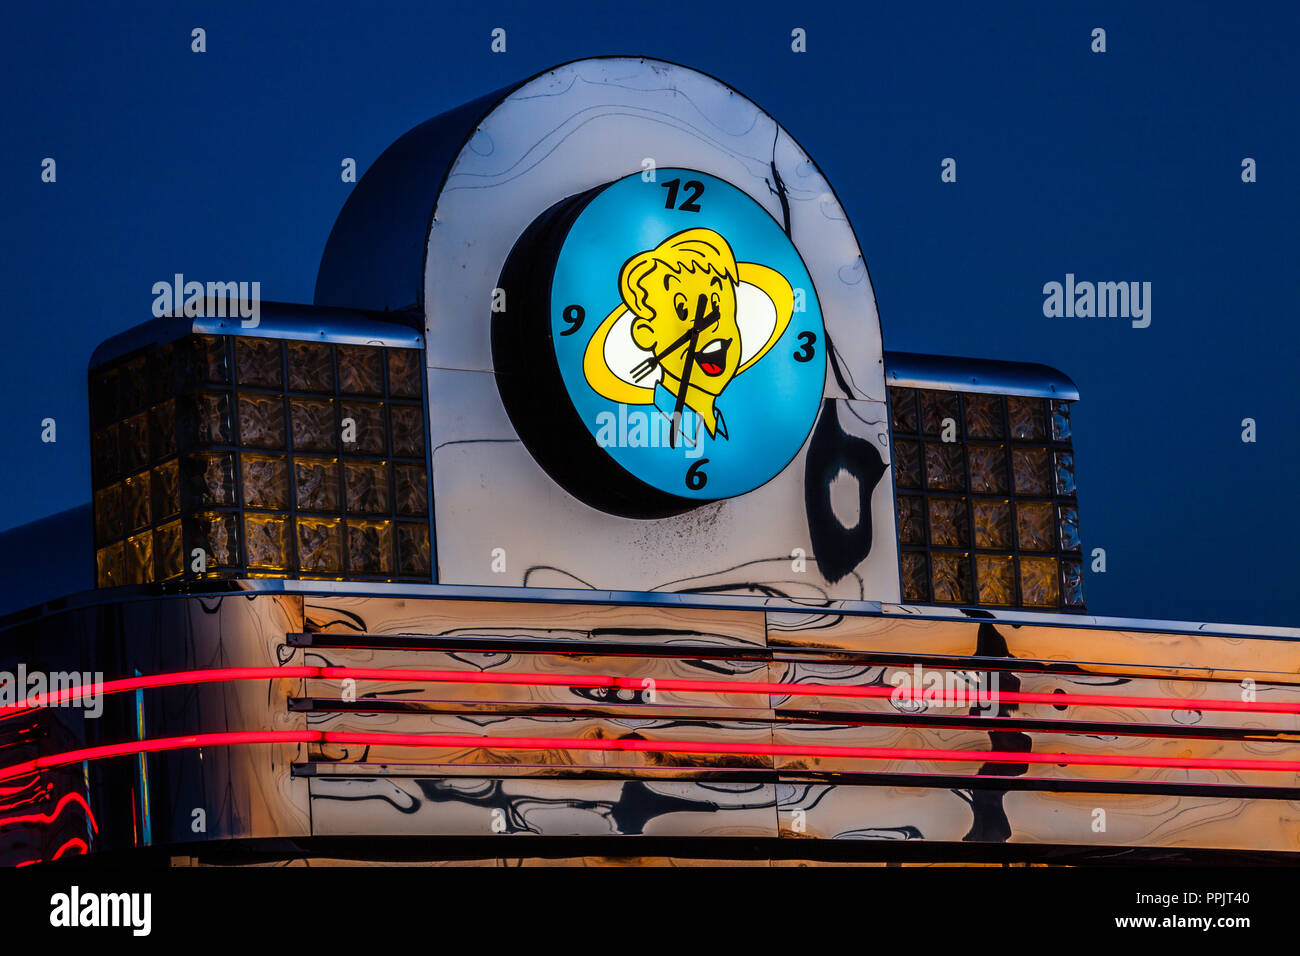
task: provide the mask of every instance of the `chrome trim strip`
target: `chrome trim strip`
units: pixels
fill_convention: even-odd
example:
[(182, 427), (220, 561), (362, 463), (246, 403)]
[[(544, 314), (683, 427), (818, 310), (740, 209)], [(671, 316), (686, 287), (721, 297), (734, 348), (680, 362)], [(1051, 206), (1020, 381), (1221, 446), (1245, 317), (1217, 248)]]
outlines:
[(231, 582), (242, 590), (284, 593), (464, 600), (698, 608), (703, 609), (865, 614), (873, 615), (882, 613), (882, 603), (873, 601), (818, 601), (682, 592), (647, 592), (495, 586), (333, 581), (309, 581), (293, 579), (241, 579)]
[[(225, 588), (187, 592), (191, 598), (209, 598), (231, 593), (252, 592), (277, 594), (424, 599), (644, 606), (807, 614), (821, 614), (977, 622), (985, 620), (1004, 624), (1096, 630), (1199, 634), (1230, 637), (1235, 636), (1300, 641), (1300, 627), (1158, 620), (1018, 610), (889, 604), (871, 601), (820, 601), (786, 598), (765, 598), (742, 595), (475, 586), (347, 581), (305, 581), (290, 579), (230, 579)], [(78, 607), (174, 598), (179, 592), (160, 594), (150, 585), (88, 590), (0, 617), (0, 630), (43, 615)]]
[(887, 351), (883, 352), (887, 385), (940, 390), (1048, 397), (1066, 400), (1078, 400), (1080, 395), (1077, 387), (1068, 376), (1056, 369), (1040, 364)]
[(882, 604), (881, 616), (934, 620), (989, 621), (1018, 625), (1041, 626), (1060, 626), (1092, 629), (1205, 634), (1215, 636), (1249, 636), (1300, 640), (1300, 627), (1232, 624), (1213, 622), (1176, 621), (994, 608), (967, 608), (927, 605)]
[[(245, 329), (239, 317), (202, 316), (193, 318), (166, 316), (145, 322), (106, 340), (98, 346), (92, 355), (88, 368), (93, 369), (140, 349), (162, 345), (190, 334), (234, 334), (242, 336), (422, 349), (425, 341), (421, 332), (403, 323), (409, 316), (393, 313), (387, 319), (384, 314), (299, 304), (262, 301), (259, 305), (259, 325)], [(413, 320), (423, 322), (422, 315)]]

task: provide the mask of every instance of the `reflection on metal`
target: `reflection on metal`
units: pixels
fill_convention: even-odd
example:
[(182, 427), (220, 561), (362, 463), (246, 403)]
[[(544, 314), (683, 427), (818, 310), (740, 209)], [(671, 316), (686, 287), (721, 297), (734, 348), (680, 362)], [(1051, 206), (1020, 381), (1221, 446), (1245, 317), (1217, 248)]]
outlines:
[[(112, 615), (74, 608), (5, 629), (5, 645), (18, 660), (44, 653), (53, 666), (101, 669), (113, 681), (124, 658), (147, 676), (185, 672), (138, 689), (151, 739), (235, 733), (228, 743), (101, 760), (10, 777), (2, 785), (22, 806), (0, 810), (0, 860), (11, 865), (79, 851), (100, 852), (140, 845), (139, 806), (150, 806), (154, 844), (183, 862), (223, 859), (217, 840), (296, 839), (300, 848), (274, 850), (280, 860), (330, 860), (341, 853), (333, 838), (405, 839), (408, 860), (532, 856), (518, 838), (572, 837), (567, 856), (590, 842), (599, 857), (641, 853), (605, 841), (631, 836), (662, 839), (660, 853), (677, 858), (906, 859), (916, 847), (973, 861), (1152, 854), (1300, 853), (1300, 826), (1286, 809), (1300, 799), (1300, 667), (1295, 638), (1249, 639), (1182, 632), (1151, 634), (1051, 625), (1009, 627), (998, 621), (792, 611), (416, 598), (408, 591), (392, 598), (250, 593), (128, 601)], [(0, 771), (26, 759), (136, 738), (135, 682), (104, 699), (104, 715), (92, 729), (80, 710), (63, 706), (0, 716)], [(898, 699), (893, 691), (916, 668), (988, 687), (990, 700)], [(43, 726), (35, 752), (2, 746), (35, 719)], [(191, 663), (205, 659), (236, 669), (211, 678)], [(147, 762), (150, 793), (137, 795), (139, 759)], [(192, 831), (193, 809), (206, 809), (206, 833)], [(453, 848), (439, 837), (479, 838)]]
[(889, 351), (884, 353), (887, 383), (892, 386), (968, 392), (1047, 397), (1065, 400), (1076, 400), (1080, 397), (1077, 387), (1065, 374), (1053, 368), (1038, 364)]
[[(0, 793), (21, 793), (29, 812), (51, 813), (65, 792), (84, 795), (89, 812), (66, 805), (56, 826), (13, 832), (0, 822), (0, 859), (12, 865), (26, 858), (52, 859), (67, 835), (62, 828), (79, 824), (90, 853), (143, 846), (142, 806), (149, 807), (151, 836), (156, 845), (244, 836), (290, 836), (306, 833), (305, 791), (288, 773), (298, 749), (290, 744), (254, 748), (218, 747), (147, 755), (147, 794), (140, 794), (139, 758), (120, 757), (31, 773), (4, 781)], [(116, 604), (112, 615), (94, 607), (57, 613), (5, 629), (0, 669), (13, 673), (19, 662), (47, 671), (101, 671), (107, 680), (193, 668), (196, 661), (229, 660), (233, 665), (278, 668), (283, 633), (301, 622), (300, 600), (268, 595), (257, 600), (164, 598)], [(285, 730), (301, 723), (287, 712), (286, 700), (296, 691), (295, 681), (265, 680), (218, 682), (143, 690), (143, 722), (151, 738), (255, 729)], [(24, 745), (23, 760), (93, 745), (133, 742), (138, 736), (134, 693), (103, 697), (103, 715), (92, 720), (81, 706), (50, 707), (38, 711), (46, 726), (41, 737)], [(25, 715), (11, 716), (0, 710), (0, 741), (6, 738)], [(9, 754), (0, 750), (0, 760), (10, 765)], [(98, 829), (80, 822), (92, 816)]]
[(875, 440), (878, 423), (868, 419), (878, 409), (871, 403), (827, 399), (812, 436), (805, 466), (805, 503), (813, 551), (822, 574), (833, 583), (849, 574), (867, 559), (877, 537), (888, 538), (890, 529), (875, 530), (871, 502), (875, 491), (888, 470), (886, 457)]

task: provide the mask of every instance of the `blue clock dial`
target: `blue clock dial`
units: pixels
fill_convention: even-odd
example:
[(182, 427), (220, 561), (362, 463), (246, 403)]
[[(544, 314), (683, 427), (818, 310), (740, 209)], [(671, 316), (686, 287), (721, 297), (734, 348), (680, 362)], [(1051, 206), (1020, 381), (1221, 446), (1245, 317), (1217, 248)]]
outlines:
[[(503, 399), (526, 444), (561, 485), (600, 508), (634, 516), (665, 514), (751, 491), (775, 477), (790, 463), (806, 440), (822, 401), (825, 373), (823, 320), (813, 284), (799, 253), (779, 224), (749, 195), (717, 177), (688, 169), (659, 169), (653, 182), (635, 174), (561, 203), (544, 214), (518, 243), (502, 276), (503, 289), (522, 303), (493, 318), (493, 342)], [(537, 401), (552, 402), (553, 415), (538, 415)]]

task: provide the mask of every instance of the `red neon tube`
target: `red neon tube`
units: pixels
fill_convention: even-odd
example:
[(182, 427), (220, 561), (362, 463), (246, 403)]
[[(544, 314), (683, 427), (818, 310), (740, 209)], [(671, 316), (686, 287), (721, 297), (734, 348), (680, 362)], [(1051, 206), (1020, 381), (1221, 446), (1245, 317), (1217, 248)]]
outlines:
[[(396, 669), (298, 666), (206, 669), (120, 679), (0, 707), (0, 719), (41, 706), (74, 702), (96, 692), (108, 694), (140, 689), (228, 681), (270, 679), (308, 679), (405, 680), (435, 683), (478, 683), (504, 685), (594, 687), (642, 690), (645, 678), (590, 675), (513, 672), (499, 673), (429, 669)], [(998, 692), (989, 696), (991, 703), (1024, 703), (1109, 706), (1143, 709), (1300, 714), (1300, 703), (1253, 702), (1212, 699), (1020, 692)], [(893, 687), (795, 683), (648, 678), (656, 689), (690, 693), (725, 693), (775, 696), (889, 698), (899, 692)], [(911, 699), (925, 699), (922, 691), (905, 695)]]
[(53, 860), (58, 860), (70, 849), (76, 847), (79, 851), (79, 855), (85, 855), (90, 851), (87, 843), (79, 838), (72, 838), (57, 849), (51, 858)]
[(192, 735), (101, 746), (45, 756), (0, 770), (0, 780), (72, 763), (126, 755), (213, 746), (267, 743), (322, 743), (404, 747), (586, 751), (618, 751), (773, 756), (808, 756), (876, 760), (925, 760), (979, 763), (1046, 764), (1252, 771), (1300, 772), (1300, 760), (1271, 760), (1232, 758), (1197, 758), (1028, 752), (859, 747), (820, 745), (755, 745), (723, 742), (586, 739), (302, 731), (252, 731)]
[(121, 679), (64, 690), (55, 694), (35, 695), (21, 703), (0, 707), (0, 716), (6, 717), (43, 707), (73, 703), (82, 700), (88, 696), (107, 695), (140, 689), (241, 680), (287, 678), (306, 678), (319, 676), (320, 668), (311, 666), (287, 667), (247, 667), (200, 669)]
[[(744, 693), (776, 696), (805, 696), (889, 698), (899, 692), (893, 687), (764, 682), (614, 677), (564, 674), (469, 672), (438, 670), (322, 667), (318, 676), (327, 679), (363, 679), (438, 682), (600, 687), (641, 690), (648, 679), (656, 690), (674, 690), (686, 693)], [(1261, 713), (1300, 713), (1300, 703), (1290, 704), (1220, 700), (1017, 692), (1000, 692), (990, 695), (990, 702), (1094, 705), (1157, 709), (1225, 711), (1243, 711)], [(923, 692), (916, 692), (905, 696), (913, 699), (924, 699)]]
[(20, 816), (0, 817), (0, 828), (26, 823), (34, 823), (49, 824), (55, 821), (67, 804), (74, 802), (79, 803), (83, 808), (87, 819), (93, 832), (98, 833), (98, 826), (93, 813), (87, 801), (80, 794), (73, 792), (64, 795), (48, 814), (29, 814)]
[(287, 742), (310, 742), (322, 739), (320, 731), (249, 731), (201, 734), (104, 745), (38, 757), (0, 770), (0, 781), (82, 761), (96, 760), (116, 756), (223, 745)]

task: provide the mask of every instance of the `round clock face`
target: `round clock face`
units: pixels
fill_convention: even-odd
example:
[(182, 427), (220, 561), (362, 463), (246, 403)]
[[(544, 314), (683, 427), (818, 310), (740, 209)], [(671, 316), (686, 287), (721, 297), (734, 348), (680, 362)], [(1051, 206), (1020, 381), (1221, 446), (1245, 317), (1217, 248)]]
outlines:
[(594, 507), (635, 518), (674, 514), (708, 501), (741, 495), (768, 482), (792, 461), (809, 434), (823, 395), (825, 371), (823, 322), (815, 291), (799, 253), (779, 224), (748, 195), (723, 180), (696, 170), (660, 168), (651, 182), (638, 173), (563, 201), (538, 218), (513, 249), (501, 279), (506, 307), (493, 315), (493, 352), (502, 396), (513, 422), (531, 453), (562, 486)]

